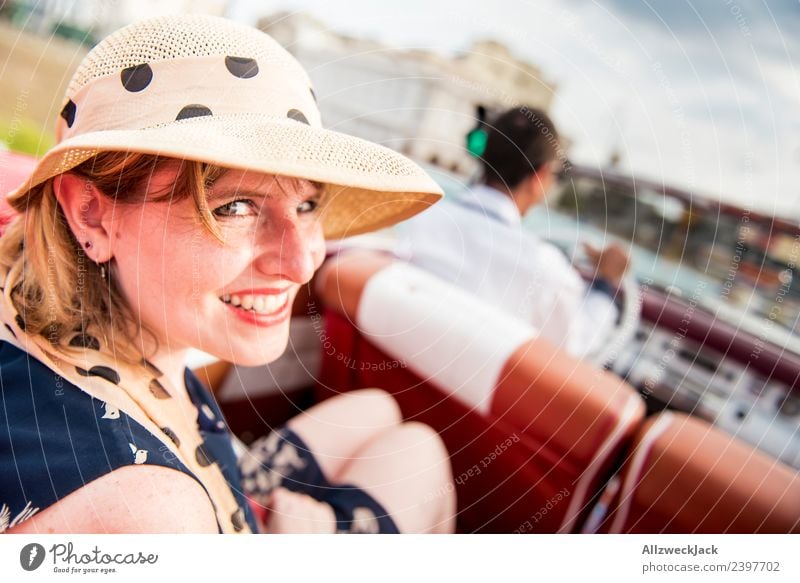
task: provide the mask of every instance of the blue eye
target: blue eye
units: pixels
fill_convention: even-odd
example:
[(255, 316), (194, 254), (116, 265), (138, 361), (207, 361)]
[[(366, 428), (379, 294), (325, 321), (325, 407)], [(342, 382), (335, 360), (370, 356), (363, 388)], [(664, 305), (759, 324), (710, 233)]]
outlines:
[(246, 216), (257, 215), (258, 213), (254, 203), (250, 200), (240, 199), (225, 204), (213, 210), (214, 215), (218, 217), (242, 217)]
[(318, 208), (319, 204), (318, 198), (314, 198), (305, 201), (298, 205), (297, 210), (298, 214), (305, 214), (312, 213)]

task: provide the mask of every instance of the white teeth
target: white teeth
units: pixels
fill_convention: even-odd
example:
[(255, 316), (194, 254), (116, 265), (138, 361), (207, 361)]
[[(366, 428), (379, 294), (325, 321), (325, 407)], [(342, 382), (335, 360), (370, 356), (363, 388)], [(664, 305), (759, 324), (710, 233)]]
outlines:
[(221, 297), (222, 301), (261, 314), (269, 314), (277, 311), (284, 306), (288, 299), (288, 293), (281, 294), (257, 295), (232, 295), (226, 294)]
[(262, 296), (257, 296), (252, 303), (252, 309), (257, 312), (265, 312), (265, 298)]
[(282, 294), (278, 296), (271, 296), (265, 297), (265, 308), (266, 312), (273, 312), (277, 310), (285, 303), (286, 299), (285, 294)]

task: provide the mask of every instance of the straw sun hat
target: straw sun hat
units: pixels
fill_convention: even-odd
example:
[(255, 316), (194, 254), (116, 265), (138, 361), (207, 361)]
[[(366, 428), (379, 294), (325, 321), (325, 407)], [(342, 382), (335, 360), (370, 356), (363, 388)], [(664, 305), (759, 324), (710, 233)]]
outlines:
[(33, 186), (71, 169), (101, 151), (131, 151), (212, 163), (228, 167), (303, 178), (327, 184), (320, 214), (326, 238), (353, 235), (388, 226), (422, 211), (440, 198), (443, 192), (424, 171), (407, 158), (391, 150), (357, 138), (322, 128), (320, 115), (309, 77), (294, 57), (264, 32), (220, 18), (194, 15), (149, 19), (122, 28), (99, 43), (83, 60), (69, 84), (56, 131), (58, 144), (42, 158), (29, 180), (9, 196), (10, 201), (21, 201)]

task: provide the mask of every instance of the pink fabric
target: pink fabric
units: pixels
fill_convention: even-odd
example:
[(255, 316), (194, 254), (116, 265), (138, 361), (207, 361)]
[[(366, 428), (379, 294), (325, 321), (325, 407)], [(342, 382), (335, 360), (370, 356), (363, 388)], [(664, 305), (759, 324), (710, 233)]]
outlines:
[(36, 158), (26, 154), (0, 150), (0, 236), (8, 224), (14, 217), (16, 213), (8, 204), (6, 198), (7, 194), (25, 181), (32, 173), (36, 165)]

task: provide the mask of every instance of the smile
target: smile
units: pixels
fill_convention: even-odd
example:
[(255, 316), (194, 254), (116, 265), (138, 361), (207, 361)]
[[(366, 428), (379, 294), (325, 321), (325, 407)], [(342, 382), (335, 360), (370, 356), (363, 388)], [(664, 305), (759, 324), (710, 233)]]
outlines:
[(243, 310), (247, 310), (257, 314), (266, 315), (271, 315), (281, 312), (288, 302), (288, 292), (274, 294), (225, 294), (220, 299), (225, 303)]

